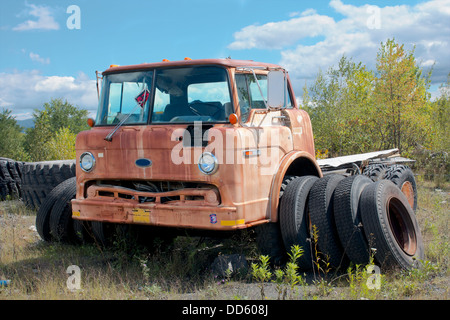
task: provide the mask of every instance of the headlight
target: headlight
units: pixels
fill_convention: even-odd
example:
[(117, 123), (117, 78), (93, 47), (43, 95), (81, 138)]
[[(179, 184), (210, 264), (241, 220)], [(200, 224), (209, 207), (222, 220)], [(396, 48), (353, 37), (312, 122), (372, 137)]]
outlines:
[(95, 165), (95, 161), (96, 162), (94, 157), (91, 152), (86, 152), (82, 154), (80, 158), (80, 166), (83, 171), (88, 172), (92, 171)]
[(209, 152), (204, 152), (201, 156), (198, 163), (199, 168), (201, 172), (205, 174), (210, 175), (216, 172), (218, 168), (218, 163), (217, 159), (213, 154)]

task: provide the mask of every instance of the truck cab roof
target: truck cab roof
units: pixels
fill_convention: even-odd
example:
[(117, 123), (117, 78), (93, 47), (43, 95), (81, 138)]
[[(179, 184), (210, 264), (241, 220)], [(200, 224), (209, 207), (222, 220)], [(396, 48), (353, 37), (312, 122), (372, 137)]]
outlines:
[(226, 67), (230, 68), (249, 67), (253, 67), (274, 68), (278, 69), (282, 67), (278, 65), (274, 64), (258, 62), (251, 60), (244, 60), (222, 59), (200, 59), (196, 60), (184, 59), (186, 60), (174, 61), (169, 61), (165, 60), (160, 62), (150, 63), (145, 63), (133, 65), (121, 66), (112, 66), (102, 73), (105, 74), (120, 72), (125, 72), (139, 70), (152, 69), (166, 67), (178, 67), (182, 66), (203, 65), (217, 65)]

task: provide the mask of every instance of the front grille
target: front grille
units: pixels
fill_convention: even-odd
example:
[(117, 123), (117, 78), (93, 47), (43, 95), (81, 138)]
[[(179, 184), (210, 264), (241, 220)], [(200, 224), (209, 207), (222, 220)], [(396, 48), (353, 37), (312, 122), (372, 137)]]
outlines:
[(118, 199), (127, 200), (138, 203), (157, 203), (162, 204), (169, 203), (174, 204), (179, 203), (201, 205), (220, 205), (220, 195), (217, 187), (209, 184), (188, 182), (151, 181), (110, 181), (102, 180), (100, 181), (93, 181), (85, 184), (86, 188), (85, 197), (91, 199), (100, 199), (107, 200), (109, 197), (111, 200)]

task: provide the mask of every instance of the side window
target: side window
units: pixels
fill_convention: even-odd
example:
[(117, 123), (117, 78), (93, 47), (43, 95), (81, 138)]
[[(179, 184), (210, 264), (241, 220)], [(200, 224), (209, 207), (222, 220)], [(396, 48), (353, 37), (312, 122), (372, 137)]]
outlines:
[(257, 75), (259, 87), (254, 78), (253, 74), (235, 74), (237, 88), (240, 106), (241, 114), (241, 121), (246, 122), (250, 113), (250, 109), (265, 109), (265, 104), (264, 102), (267, 98), (267, 79), (266, 75)]
[(109, 113), (112, 115), (116, 115), (121, 111), (122, 91), (122, 83), (112, 83), (110, 84), (109, 97)]
[(249, 82), (249, 88), (251, 100), (251, 109), (266, 109), (264, 101), (267, 101), (267, 75), (257, 75), (258, 84), (253, 75), (246, 75)]
[(243, 122), (247, 121), (249, 115), (250, 107), (249, 91), (248, 90), (246, 75), (242, 74), (236, 74), (235, 76), (238, 94), (241, 116), (241, 121)]
[(165, 93), (160, 90), (161, 89), (155, 88), (155, 97), (153, 111), (153, 116), (152, 121), (162, 121), (163, 116), (165, 108), (170, 104), (170, 97), (169, 93)]
[[(241, 118), (242, 122), (246, 122), (250, 113), (250, 109), (265, 109), (265, 105), (264, 100), (267, 101), (267, 75), (257, 75), (259, 87), (254, 78), (253, 74), (236, 74), (235, 76), (240, 106), (241, 114)], [(292, 105), (289, 92), (287, 95), (287, 99), (286, 108), (292, 108)]]

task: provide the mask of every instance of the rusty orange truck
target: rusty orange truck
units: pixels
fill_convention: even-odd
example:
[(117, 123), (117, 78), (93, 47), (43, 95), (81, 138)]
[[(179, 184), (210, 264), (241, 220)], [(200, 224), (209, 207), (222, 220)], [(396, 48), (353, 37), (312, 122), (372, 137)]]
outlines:
[[(371, 159), (380, 157), (377, 153), (335, 165), (336, 158), (322, 163), (315, 158), (314, 139), (309, 115), (297, 105), (287, 70), (275, 64), (226, 59), (186, 60), (125, 66), (112, 66), (102, 73), (97, 116), (89, 121), (92, 128), (79, 134), (76, 141), (76, 178), (69, 179), (54, 189), (38, 213), (38, 230), (43, 238), (78, 241), (88, 227), (98, 242), (106, 243), (111, 230), (136, 227), (149, 236), (159, 231), (168, 234), (176, 230), (192, 230), (219, 235), (250, 227), (256, 231), (258, 245), (262, 253), (270, 255), (274, 262), (282, 263), (286, 250), (295, 244), (302, 246), (304, 253), (298, 264), (304, 269), (312, 268), (313, 245), (317, 245), (335, 268), (342, 267), (348, 262), (367, 263), (373, 253), (380, 266), (412, 268), (423, 258), (423, 243), (414, 212), (417, 200), (414, 177), (407, 166), (391, 163), (388, 157), (396, 150), (390, 150), (382, 162)], [(316, 244), (312, 243), (312, 232), (317, 232)]]

